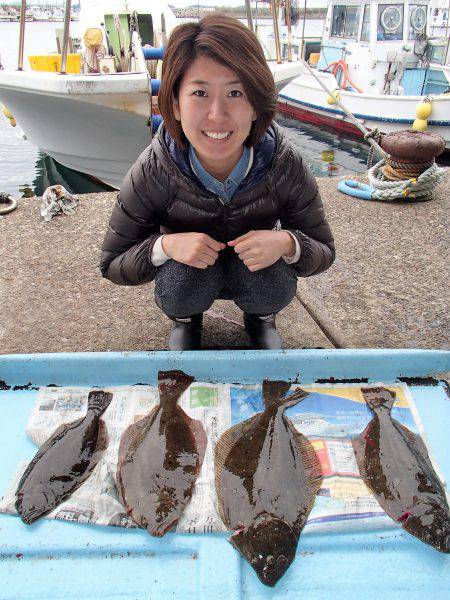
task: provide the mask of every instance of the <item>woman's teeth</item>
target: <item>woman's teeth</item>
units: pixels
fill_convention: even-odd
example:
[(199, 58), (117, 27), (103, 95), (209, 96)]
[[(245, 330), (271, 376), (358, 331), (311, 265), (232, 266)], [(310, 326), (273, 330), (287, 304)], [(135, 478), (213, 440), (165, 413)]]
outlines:
[(217, 132), (213, 132), (203, 131), (202, 133), (208, 137), (215, 139), (224, 139), (229, 137), (232, 133), (232, 131), (227, 131), (219, 133)]

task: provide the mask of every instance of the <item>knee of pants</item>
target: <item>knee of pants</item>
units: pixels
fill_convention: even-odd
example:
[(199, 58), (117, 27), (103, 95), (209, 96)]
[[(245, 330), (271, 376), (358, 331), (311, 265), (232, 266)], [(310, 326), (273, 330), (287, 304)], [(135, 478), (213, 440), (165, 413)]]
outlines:
[(185, 317), (207, 311), (218, 296), (223, 285), (223, 275), (219, 267), (215, 265), (211, 266), (206, 269), (199, 269), (169, 260), (159, 269), (155, 279), (155, 300), (157, 304), (166, 315), (176, 317)]
[(253, 272), (247, 270), (241, 273), (239, 284), (234, 286), (233, 294), (235, 303), (242, 310), (247, 313), (264, 315), (279, 312), (291, 302), (295, 295), (297, 287), (297, 279), (291, 266), (283, 262), (282, 265), (279, 260), (275, 265), (259, 271)]

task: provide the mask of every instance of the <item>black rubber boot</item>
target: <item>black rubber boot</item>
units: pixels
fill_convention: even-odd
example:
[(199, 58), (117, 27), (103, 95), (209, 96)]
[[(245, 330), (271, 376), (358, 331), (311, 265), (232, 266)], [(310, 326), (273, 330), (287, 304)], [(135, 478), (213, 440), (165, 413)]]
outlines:
[(275, 322), (275, 314), (264, 317), (252, 314), (244, 313), (244, 323), (245, 329), (249, 335), (251, 340), (252, 346), (257, 349), (281, 349), (284, 347), (282, 338), (281, 337), (276, 329)]
[(203, 313), (200, 313), (186, 318), (168, 317), (175, 323), (168, 339), (168, 344), (169, 350), (177, 351), (186, 350), (196, 350), (201, 348), (202, 323)]

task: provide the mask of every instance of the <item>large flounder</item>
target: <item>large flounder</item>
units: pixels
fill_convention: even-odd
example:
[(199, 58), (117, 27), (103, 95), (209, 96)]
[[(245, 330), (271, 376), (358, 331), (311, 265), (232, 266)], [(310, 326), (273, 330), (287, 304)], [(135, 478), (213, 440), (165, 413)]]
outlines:
[(260, 580), (267, 585), (274, 586), (282, 576), (294, 559), (300, 534), (306, 522), (322, 480), (322, 470), (316, 454), (305, 436), (297, 432), (288, 418), (283, 414), (285, 409), (296, 404), (306, 397), (307, 393), (300, 389), (285, 398), (291, 384), (281, 381), (263, 381), (265, 411), (227, 430), (218, 441), (215, 451), (215, 479), (220, 516), (228, 529), (236, 531), (229, 540), (255, 570)]
[(20, 479), (16, 493), (16, 509), (24, 522), (30, 524), (56, 507), (87, 479), (97, 464), (107, 444), (106, 427), (100, 418), (110, 403), (113, 394), (99, 390), (90, 392), (88, 396), (87, 416), (69, 424), (62, 424), (40, 448)]
[(203, 427), (200, 422), (190, 418), (177, 404), (182, 394), (195, 379), (181, 371), (173, 371), (162, 371), (158, 373), (158, 384), (160, 403), (144, 418), (128, 427), (122, 436), (119, 449), (117, 480), (119, 495), (124, 506), (135, 522), (154, 536), (161, 537), (177, 523), (191, 497), (203, 461), (207, 440)]
[(365, 483), (373, 493), (384, 511), (394, 520), (401, 523), (404, 529), (417, 538), (443, 552), (450, 553), (450, 512), (443, 486), (433, 468), (423, 441), (390, 415), (395, 399), (395, 393), (379, 386), (379, 388), (367, 388), (362, 390), (366, 402), (373, 412), (374, 416), (363, 432), (352, 441), (360, 473)]

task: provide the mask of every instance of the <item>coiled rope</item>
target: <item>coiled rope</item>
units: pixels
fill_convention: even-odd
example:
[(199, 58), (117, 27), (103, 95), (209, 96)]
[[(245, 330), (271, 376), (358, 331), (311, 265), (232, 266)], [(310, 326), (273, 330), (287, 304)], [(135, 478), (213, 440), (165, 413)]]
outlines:
[(9, 213), (16, 209), (18, 204), (16, 199), (11, 195), (4, 192), (0, 192), (0, 215), (4, 215)]
[(399, 179), (395, 181), (388, 180), (384, 172), (385, 168), (389, 167), (384, 158), (368, 170), (368, 177), (371, 185), (374, 189), (372, 195), (372, 199), (379, 200), (396, 200), (419, 201), (427, 201), (433, 198), (435, 188), (440, 182), (444, 175), (444, 169), (437, 166), (435, 162), (418, 176), (405, 179)]
[[(306, 61), (302, 60), (305, 67), (327, 93), (335, 98), (335, 102), (361, 132), (370, 146), (367, 162), (368, 174), (371, 185), (374, 189), (371, 199), (386, 200), (396, 200), (425, 201), (433, 198), (434, 190), (444, 176), (444, 169), (437, 166), (434, 160), (426, 164), (409, 164), (396, 162), (391, 159), (390, 155), (383, 150), (379, 144), (381, 134), (377, 127), (369, 132), (341, 102), (339, 96), (334, 95)], [(372, 167), (375, 150), (379, 152), (383, 158)]]

